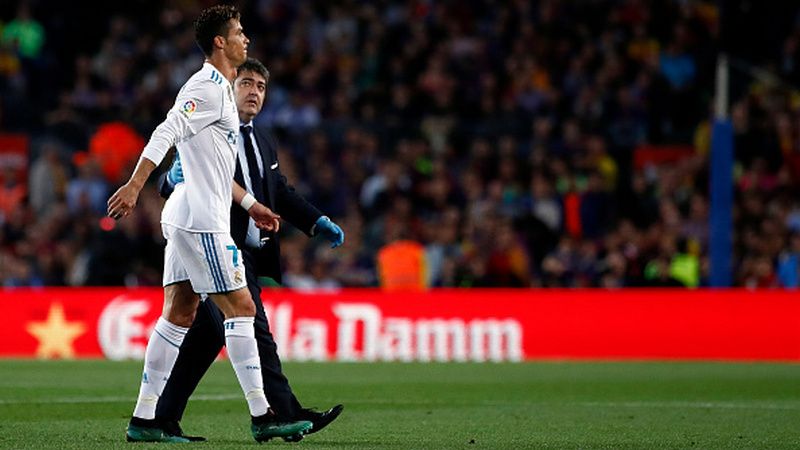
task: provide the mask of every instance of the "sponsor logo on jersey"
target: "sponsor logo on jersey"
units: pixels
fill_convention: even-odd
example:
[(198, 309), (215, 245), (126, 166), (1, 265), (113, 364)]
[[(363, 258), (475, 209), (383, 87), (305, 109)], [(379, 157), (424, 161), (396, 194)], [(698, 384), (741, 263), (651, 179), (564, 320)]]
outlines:
[(227, 141), (232, 145), (236, 145), (237, 141), (238, 133), (234, 132), (233, 130), (229, 130), (227, 136)]
[(192, 100), (187, 100), (181, 107), (181, 112), (188, 118), (190, 118), (193, 113), (194, 113), (197, 107), (196, 101)]

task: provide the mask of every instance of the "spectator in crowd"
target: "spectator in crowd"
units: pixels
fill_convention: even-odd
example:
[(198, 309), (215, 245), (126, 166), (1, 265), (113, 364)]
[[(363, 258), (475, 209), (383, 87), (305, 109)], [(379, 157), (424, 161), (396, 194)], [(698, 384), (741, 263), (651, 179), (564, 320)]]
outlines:
[(29, 173), (29, 203), (35, 214), (40, 217), (45, 216), (52, 207), (64, 198), (68, 181), (66, 168), (62, 162), (58, 147), (53, 142), (45, 142), (40, 155), (32, 164)]
[[(589, 5), (563, 1), (439, 3), (390, 0), (378, 7), (368, 2), (333, 3), (244, 1), (245, 27), (266, 31), (251, 42), (250, 56), (271, 60), (271, 102), (256, 122), (274, 128), (284, 146), (281, 167), (300, 193), (325, 206), (353, 238), (329, 274), (341, 286), (378, 285), (378, 252), (402, 228), (426, 253), (428, 282), (435, 286), (556, 286), (705, 285), (707, 281), (710, 198), (708, 191), (710, 118), (720, 14), (714, 1), (661, 0), (649, 2), (600, 0)], [(198, 58), (187, 31), (198, 6), (179, 2), (151, 11), (113, 3), (94, 11), (105, 25), (88, 31), (61, 2), (44, 0), (4, 11), (0, 21), (24, 24), (27, 48), (0, 43), (0, 124), (6, 130), (46, 138), (60, 147), (67, 185), (86, 185), (84, 170), (70, 157), (106, 124), (119, 121), (148, 136)], [(731, 115), (735, 132), (734, 284), (792, 286), (790, 237), (800, 229), (800, 209), (794, 203), (800, 183), (800, 102), (796, 87), (800, 76), (800, 31), (797, 4), (764, 1), (756, 6), (774, 20), (773, 33), (752, 33), (751, 46), (764, 52), (738, 51), (739, 66), (753, 65), (770, 78), (731, 72)], [(42, 199), (62, 195), (43, 185), (48, 150), (35, 138), (30, 152), (38, 167), (28, 175), (28, 198), (1, 224), (0, 249), (15, 256), (18, 249), (32, 246), (23, 230), (44, 221), (55, 229), (45, 247), (75, 250), (58, 252), (54, 262), (15, 258), (37, 275), (62, 266), (65, 283), (87, 283), (83, 262), (96, 258), (105, 233), (97, 220), (80, 216), (66, 187), (69, 210), (57, 221), (41, 214)], [(690, 146), (690, 155), (678, 161), (634, 163), (638, 146)], [(300, 241), (296, 253), (303, 261), (285, 265), (291, 276), (308, 279), (319, 255), (314, 241)], [(160, 261), (141, 253), (114, 278), (148, 282), (142, 274), (160, 270)], [(35, 83), (57, 67), (68, 67), (55, 83)], [(157, 229), (156, 215), (141, 214), (147, 230)], [(140, 238), (159, 246), (161, 237), (146, 230)], [(104, 172), (105, 190), (120, 184)], [(452, 224), (452, 209), (460, 211), (460, 223)]]
[(27, 60), (34, 60), (40, 57), (42, 48), (45, 41), (45, 31), (41, 24), (32, 17), (30, 6), (26, 0), (20, 3), (17, 12), (17, 16), (3, 27), (0, 43), (14, 49), (19, 56)]
[(105, 178), (101, 175), (99, 164), (93, 160), (88, 158), (77, 163), (78, 175), (67, 183), (66, 190), (66, 198), (68, 207), (73, 215), (80, 215), (85, 214), (97, 216), (101, 214), (106, 208), (106, 201), (108, 198), (108, 184)]
[(12, 167), (6, 167), (2, 172), (2, 178), (0, 178), (0, 215), (7, 217), (11, 216), (16, 210), (20, 208), (27, 194), (27, 189), (25, 185), (19, 178), (18, 171)]

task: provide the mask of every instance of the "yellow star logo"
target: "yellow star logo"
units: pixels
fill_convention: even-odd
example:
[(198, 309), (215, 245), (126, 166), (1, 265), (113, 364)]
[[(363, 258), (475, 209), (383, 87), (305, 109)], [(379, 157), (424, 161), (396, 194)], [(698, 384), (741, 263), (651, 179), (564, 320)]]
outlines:
[(40, 358), (50, 358), (54, 357), (69, 358), (74, 357), (73, 341), (85, 332), (86, 327), (80, 322), (67, 322), (65, 315), (64, 310), (61, 304), (55, 303), (50, 307), (46, 321), (39, 322), (30, 322), (26, 327), (27, 331), (38, 339), (39, 343), (36, 354)]

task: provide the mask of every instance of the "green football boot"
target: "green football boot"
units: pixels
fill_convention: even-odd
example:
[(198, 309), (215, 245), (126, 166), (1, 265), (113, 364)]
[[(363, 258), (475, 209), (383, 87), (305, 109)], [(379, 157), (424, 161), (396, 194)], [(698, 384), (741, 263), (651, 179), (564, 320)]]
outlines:
[(126, 440), (129, 442), (155, 442), (178, 443), (187, 443), (192, 441), (184, 437), (166, 434), (162, 428), (158, 426), (155, 420), (147, 420), (136, 417), (132, 417), (126, 431)]
[(301, 439), (303, 435), (309, 431), (313, 425), (311, 421), (304, 420), (300, 421), (288, 421), (280, 418), (270, 409), (267, 413), (261, 416), (251, 418), (251, 431), (254, 438), (257, 442), (265, 442), (275, 437)]

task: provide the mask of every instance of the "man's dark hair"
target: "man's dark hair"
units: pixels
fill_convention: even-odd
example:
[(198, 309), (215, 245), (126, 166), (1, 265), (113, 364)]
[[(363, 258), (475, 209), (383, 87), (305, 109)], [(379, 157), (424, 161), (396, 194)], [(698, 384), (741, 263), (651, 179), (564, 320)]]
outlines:
[(195, 34), (196, 42), (206, 56), (210, 56), (212, 52), (214, 38), (219, 35), (226, 38), (230, 19), (240, 20), (240, 13), (236, 7), (231, 5), (216, 5), (202, 11), (200, 15), (194, 23)]
[(269, 81), (269, 72), (265, 66), (257, 59), (248, 57), (244, 63), (239, 66), (237, 74), (240, 74), (244, 71), (250, 71), (259, 74), (263, 76), (265, 80)]

